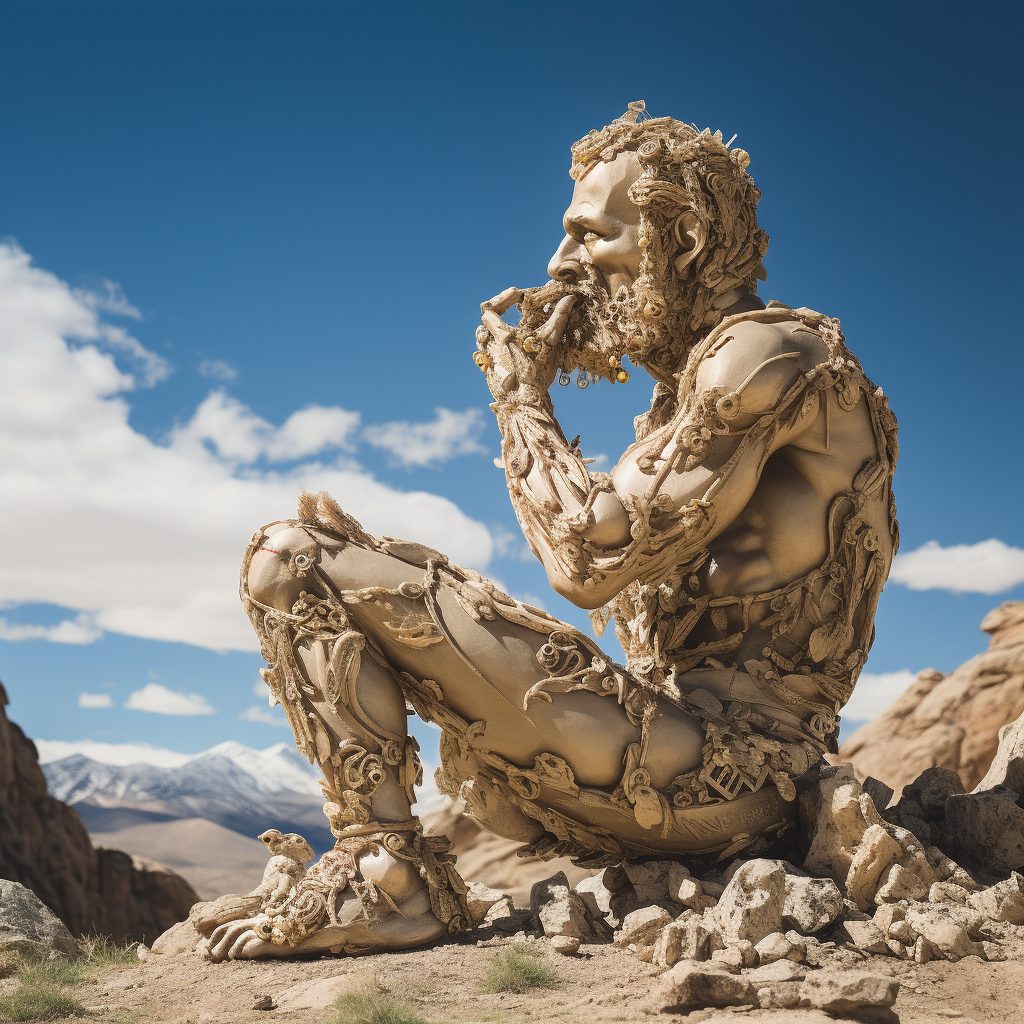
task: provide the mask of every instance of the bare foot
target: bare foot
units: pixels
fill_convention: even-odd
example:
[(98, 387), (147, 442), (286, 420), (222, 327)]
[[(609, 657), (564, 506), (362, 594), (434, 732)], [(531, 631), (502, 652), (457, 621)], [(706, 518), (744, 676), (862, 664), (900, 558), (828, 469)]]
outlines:
[[(371, 901), (364, 888), (362, 892), (347, 884), (326, 896), (328, 901), (336, 900), (333, 916), (337, 924), (326, 924), (316, 928), (293, 945), (287, 939), (292, 932), (287, 902), (278, 913), (262, 914), (220, 925), (200, 948), (206, 957), (215, 962), (233, 959), (294, 956), (325, 951), (353, 954), (375, 951), (405, 949), (435, 941), (447, 933), (447, 926), (432, 913), (429, 892), (414, 863), (394, 857), (382, 850), (359, 857), (358, 866), (363, 882), (376, 890), (377, 899)], [(327, 907), (327, 921), (332, 915)], [(321, 864), (332, 856), (327, 854)]]

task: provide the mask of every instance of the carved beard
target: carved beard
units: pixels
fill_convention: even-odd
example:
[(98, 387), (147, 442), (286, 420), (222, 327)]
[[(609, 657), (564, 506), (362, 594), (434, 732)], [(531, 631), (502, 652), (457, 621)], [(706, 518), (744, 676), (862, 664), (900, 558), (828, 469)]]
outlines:
[(614, 297), (592, 276), (584, 282), (554, 281), (540, 287), (527, 290), (520, 305), (523, 315), (519, 330), (524, 337), (545, 323), (558, 299), (570, 294), (577, 297), (559, 347), (558, 365), (567, 372), (578, 370), (614, 381), (623, 358), (628, 356), (634, 364), (647, 366), (651, 358), (669, 348), (679, 318), (661, 306), (664, 315), (658, 319), (642, 315), (641, 311), (652, 306), (652, 290), (640, 279), (628, 288), (621, 286)]

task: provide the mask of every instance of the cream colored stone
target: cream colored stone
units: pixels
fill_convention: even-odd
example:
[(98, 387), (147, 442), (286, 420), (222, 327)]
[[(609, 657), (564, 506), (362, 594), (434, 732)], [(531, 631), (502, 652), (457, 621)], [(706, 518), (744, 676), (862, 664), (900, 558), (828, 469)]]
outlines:
[(846, 892), (861, 910), (868, 910), (873, 904), (873, 900), (882, 878), (902, 854), (902, 847), (881, 824), (873, 824), (865, 830), (851, 862), (845, 885)]

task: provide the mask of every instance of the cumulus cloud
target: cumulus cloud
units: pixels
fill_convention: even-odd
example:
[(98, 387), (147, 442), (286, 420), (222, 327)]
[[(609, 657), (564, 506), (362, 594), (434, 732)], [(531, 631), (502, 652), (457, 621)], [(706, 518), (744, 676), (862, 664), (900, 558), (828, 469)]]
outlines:
[(127, 300), (119, 283), (105, 279), (98, 289), (74, 289), (72, 293), (77, 300), (90, 309), (130, 318), (138, 321), (142, 319), (141, 311)]
[(296, 496), (303, 490), (328, 490), (372, 533), (414, 538), (445, 552), (456, 562), (483, 569), (493, 553), (489, 531), (446, 498), (423, 492), (401, 492), (378, 481), (348, 453), (359, 424), (358, 412), (314, 405), (298, 411), (277, 427), (219, 390), (214, 392), (161, 444), (132, 428), (127, 393), (158, 376), (160, 361), (147, 363), (125, 339), (116, 340), (99, 316), (102, 302), (87, 302), (55, 276), (39, 268), (16, 245), (0, 244), (0, 519), (7, 540), (0, 572), (0, 604), (49, 603), (88, 615), (53, 628), (5, 624), (9, 637), (87, 642), (99, 629), (223, 650), (258, 650), (257, 640), (237, 598), (238, 563), (255, 526), (294, 514)]
[(176, 752), (144, 743), (130, 743), (114, 744), (86, 739), (71, 741), (34, 739), (38, 751), (40, 763), (45, 764), (79, 754), (101, 763), (118, 766), (142, 763), (163, 767), (179, 767), (195, 756)]
[(188, 716), (211, 715), (216, 713), (204, 697), (198, 694), (175, 691), (156, 683), (149, 683), (140, 690), (133, 691), (124, 705), (126, 709), (142, 711), (171, 716)]
[(484, 425), (483, 412), (476, 407), (457, 412), (437, 406), (433, 422), (419, 423), (397, 421), (366, 427), (363, 436), (370, 444), (389, 452), (397, 463), (406, 467), (435, 465), (463, 454), (487, 454), (487, 448), (477, 440)]
[(53, 625), (44, 625), (17, 623), (10, 623), (4, 618), (0, 618), (0, 640), (14, 641), (33, 640), (44, 640), (50, 642), (81, 645), (90, 644), (102, 636), (102, 631), (96, 627), (91, 616), (87, 614), (81, 614), (73, 620), (65, 620)]
[(847, 721), (867, 721), (875, 719), (889, 709), (892, 705), (910, 686), (916, 680), (916, 674), (907, 668), (893, 672), (875, 673), (863, 672), (858, 679), (852, 697), (842, 710), (842, 717)]
[(936, 541), (930, 541), (914, 551), (898, 554), (894, 560), (889, 579), (917, 591), (937, 589), (959, 592), (982, 593), (992, 595), (1008, 590), (1024, 582), (1024, 551), (994, 538), (971, 545), (962, 544), (943, 547)]
[(216, 359), (212, 360), (205, 360), (201, 362), (198, 369), (201, 376), (207, 377), (227, 382), (233, 380), (237, 377), (238, 371), (232, 364), (223, 360)]
[(78, 700), (78, 707), (90, 709), (101, 708), (108, 708), (112, 707), (112, 699), (110, 693), (103, 693), (95, 694), (84, 692), (80, 692)]
[(276, 714), (268, 707), (263, 707), (254, 705), (249, 707), (237, 716), (242, 721), (261, 723), (272, 726), (288, 728), (288, 724), (283, 714)]

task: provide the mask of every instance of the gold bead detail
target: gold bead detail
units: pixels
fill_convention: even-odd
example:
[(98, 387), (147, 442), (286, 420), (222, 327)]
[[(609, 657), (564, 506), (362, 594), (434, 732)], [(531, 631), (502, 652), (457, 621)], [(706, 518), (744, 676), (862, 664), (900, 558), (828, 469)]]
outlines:
[(485, 353), (477, 351), (473, 355), (473, 362), (479, 367), (482, 372), (486, 373), (491, 365), (491, 360)]
[(523, 345), (524, 350), (529, 353), (537, 353), (541, 351), (541, 346), (535, 337), (531, 336), (527, 336), (524, 340)]
[(624, 368), (620, 368), (616, 374), (616, 381), (623, 384), (628, 382), (630, 378), (630, 374)]

